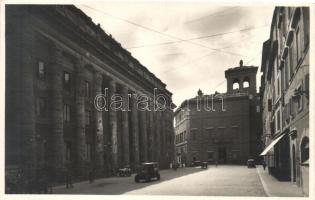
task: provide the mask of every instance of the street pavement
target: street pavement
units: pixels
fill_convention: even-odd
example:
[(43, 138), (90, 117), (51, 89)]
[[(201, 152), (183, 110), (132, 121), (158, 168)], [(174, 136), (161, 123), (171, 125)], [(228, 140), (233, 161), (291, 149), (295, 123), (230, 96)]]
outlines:
[(54, 187), (54, 194), (103, 194), (112, 195), (116, 194), (139, 195), (160, 195), (209, 196), (267, 196), (256, 169), (252, 168), (249, 169), (245, 166), (220, 165), (216, 168), (215, 166), (211, 166), (207, 169), (195, 168), (180, 168), (176, 171), (168, 169), (168, 170), (160, 170), (161, 180), (144, 183), (134, 183), (134, 174), (130, 177), (114, 177), (101, 179), (97, 179), (94, 183), (90, 184), (86, 181), (85, 182), (75, 183), (73, 188), (67, 189), (63, 186)]
[(267, 196), (278, 197), (303, 197), (303, 192), (302, 194), (301, 188), (299, 188), (294, 184), (288, 181), (279, 181), (268, 173), (268, 169), (267, 167), (264, 171), (262, 166), (258, 166), (257, 169), (258, 174), (260, 178)]

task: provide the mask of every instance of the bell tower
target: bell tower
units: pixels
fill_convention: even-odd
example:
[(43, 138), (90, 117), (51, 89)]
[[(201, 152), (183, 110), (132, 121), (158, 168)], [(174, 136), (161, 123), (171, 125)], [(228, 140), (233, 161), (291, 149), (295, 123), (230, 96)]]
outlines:
[(258, 68), (259, 67), (251, 66), (243, 66), (243, 62), (244, 61), (240, 60), (240, 64), (238, 67), (230, 68), (229, 69), (225, 71), (225, 77), (227, 80), (227, 93), (243, 93), (256, 94), (256, 76)]

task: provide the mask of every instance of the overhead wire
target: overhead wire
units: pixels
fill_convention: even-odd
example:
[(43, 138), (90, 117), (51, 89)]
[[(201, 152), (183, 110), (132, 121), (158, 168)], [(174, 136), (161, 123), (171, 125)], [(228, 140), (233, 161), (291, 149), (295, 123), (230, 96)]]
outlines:
[(189, 40), (185, 41), (185, 40), (176, 36), (171, 35), (166, 33), (161, 32), (156, 30), (139, 24), (123, 18), (115, 16), (100, 10), (94, 8), (86, 5), (82, 5), (82, 6), (103, 14), (120, 20), (133, 25), (158, 34), (163, 35), (167, 37), (181, 41), (201, 47), (209, 49), (215, 51), (236, 56), (249, 57), (247, 56), (236, 53), (225, 51), (207, 46), (199, 43), (193, 42)]
[[(232, 43), (232, 45), (225, 46), (219, 49), (227, 49), (236, 47), (241, 43), (246, 40), (248, 40), (254, 37), (255, 37), (255, 35), (251, 35), (253, 36), (247, 37), (239, 41)], [(189, 53), (202, 52), (203, 52), (203, 50), (199, 50), (197, 51), (193, 51), (178, 53), (174, 53), (162, 54), (156, 55), (159, 56), (167, 56), (171, 55), (169, 56), (174, 55), (185, 55)]]
[(192, 38), (184, 39), (176, 41), (173, 41), (161, 43), (150, 44), (127, 47), (125, 48), (128, 49), (133, 49), (146, 47), (159, 46), (172, 44), (184, 42), (195, 40), (205, 39), (207, 38), (216, 37), (224, 35), (236, 33), (253, 30), (262, 28), (269, 27), (268, 25), (263, 25), (265, 26), (257, 27), (246, 28), (234, 31), (219, 33), (214, 34), (210, 35), (196, 37)]

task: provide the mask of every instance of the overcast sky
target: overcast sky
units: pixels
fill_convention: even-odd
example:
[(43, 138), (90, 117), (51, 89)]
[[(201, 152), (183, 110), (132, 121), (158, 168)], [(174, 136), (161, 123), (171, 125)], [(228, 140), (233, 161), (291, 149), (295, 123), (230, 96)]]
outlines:
[[(241, 58), (246, 65), (260, 66), (261, 60), (262, 43), (268, 39), (274, 6), (266, 6), (222, 5), (210, 3), (175, 2), (125, 3), (107, 3), (100, 4), (76, 5), (97, 23), (99, 23), (105, 32), (112, 35), (125, 48), (146, 67), (165, 83), (167, 84), (167, 89), (173, 93), (173, 101), (178, 106), (186, 99), (194, 97), (199, 88), (206, 94), (211, 94), (217, 91), (226, 93), (226, 85), (224, 71), (229, 68), (238, 66)], [(260, 72), (257, 77), (259, 86)]]

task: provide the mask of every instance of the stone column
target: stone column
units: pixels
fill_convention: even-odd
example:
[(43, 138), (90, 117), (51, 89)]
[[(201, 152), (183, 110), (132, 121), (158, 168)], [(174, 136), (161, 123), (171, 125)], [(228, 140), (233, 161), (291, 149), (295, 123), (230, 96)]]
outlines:
[[(54, 58), (55, 62), (52, 67), (53, 69), (52, 82), (53, 80), (52, 89), (52, 121), (53, 127), (52, 125), (53, 134), (52, 132), (53, 138), (53, 152), (55, 172), (59, 173), (64, 170), (65, 164), (65, 146), (63, 128), (63, 94), (62, 96), (63, 88), (63, 72), (62, 67), (60, 64), (60, 60), (62, 59), (61, 50), (56, 46)], [(58, 177), (58, 174), (55, 175)]]
[(123, 151), (124, 149), (123, 156), (123, 163), (125, 166), (130, 165), (130, 161), (129, 140), (129, 133), (128, 114), (128, 106), (129, 108), (128, 101), (128, 88), (127, 86), (123, 86), (122, 89), (123, 105), (124, 107), (122, 113), (122, 127), (123, 145)]
[(141, 148), (141, 154), (143, 155), (142, 158), (143, 158), (142, 162), (147, 161), (148, 161), (148, 146), (147, 129), (147, 122), (146, 124), (147, 119), (146, 115), (147, 111), (139, 111), (140, 113), (140, 128), (142, 145)]
[(152, 100), (150, 100), (150, 110), (152, 111), (149, 111), (149, 139), (150, 143), (149, 141), (150, 146), (149, 147), (150, 151), (149, 151), (150, 153), (149, 158), (150, 156), (150, 161), (154, 161), (154, 149), (155, 151), (154, 142), (154, 114), (152, 102)]
[[(117, 133), (117, 112), (112, 109), (111, 109), (109, 105), (109, 118), (111, 135), (111, 139), (112, 157), (112, 172), (115, 173), (117, 169), (118, 161), (118, 146), (117, 142), (118, 138)], [(109, 96), (108, 100), (109, 104), (111, 102), (111, 98), (116, 92), (116, 83), (114, 80), (110, 80), (109, 83)]]
[(173, 109), (172, 111), (169, 107), (166, 112), (167, 116), (167, 119), (165, 123), (166, 123), (166, 134), (171, 137), (171, 143), (169, 149), (170, 147), (170, 151), (171, 153), (172, 159), (175, 159), (175, 145), (174, 140), (175, 134), (173, 124)]
[[(99, 173), (103, 173), (104, 171), (104, 150), (103, 131), (102, 111), (98, 110), (94, 107), (95, 127), (96, 134), (95, 143), (96, 166), (98, 174)], [(97, 95), (101, 95), (102, 93), (102, 74), (99, 72), (95, 72), (94, 77), (94, 95), (93, 97), (94, 99)]]
[(84, 172), (85, 164), (87, 155), (86, 154), (86, 146), (85, 125), (85, 102), (84, 91), (85, 93), (84, 86), (84, 80), (83, 73), (84, 63), (78, 63), (76, 73), (77, 71), (76, 84), (76, 167), (78, 171), (77, 172), (82, 175)]
[(16, 68), (20, 68), (21, 72), (19, 77), (21, 77), (20, 84), (20, 112), (16, 110), (12, 110), (11, 112), (19, 112), (20, 123), (15, 125), (20, 126), (20, 134), (22, 137), (23, 144), (21, 144), (22, 163), (29, 174), (31, 176), (33, 176), (35, 172), (36, 162), (36, 153), (35, 148), (36, 148), (35, 113), (35, 106), (34, 81), (34, 65), (32, 57), (32, 52), (34, 40), (33, 35), (30, 29), (25, 26), (25, 31), (22, 32), (23, 36), (21, 39), (20, 47), (21, 51), (21, 65)]
[(132, 118), (131, 116), (132, 129), (132, 133), (133, 143), (132, 148), (133, 146), (134, 161), (133, 166), (136, 170), (140, 163), (139, 146), (139, 122), (138, 117), (137, 100), (136, 98), (132, 98), (132, 103), (131, 112)]
[(167, 138), (166, 138), (165, 117), (165, 111), (160, 111), (160, 120), (159, 125), (161, 126), (160, 130), (161, 138), (161, 151), (160, 151), (162, 156), (160, 160), (161, 164), (161, 167), (165, 167), (164, 168), (168, 167), (169, 163), (168, 162), (168, 158), (169, 154), (167, 150), (166, 140)]
[(161, 122), (160, 124), (161, 118), (161, 111), (157, 111), (156, 114), (156, 120), (155, 122), (156, 126), (155, 124), (156, 130), (156, 138), (155, 136), (156, 144), (155, 142), (156, 146), (155, 148), (156, 150), (156, 161), (160, 162), (160, 164), (162, 160), (161, 157)]

